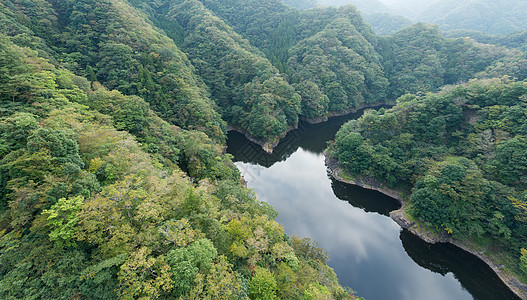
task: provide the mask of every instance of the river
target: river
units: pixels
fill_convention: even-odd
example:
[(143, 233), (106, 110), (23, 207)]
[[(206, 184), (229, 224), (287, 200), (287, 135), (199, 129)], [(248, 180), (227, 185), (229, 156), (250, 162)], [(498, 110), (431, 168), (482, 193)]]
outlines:
[(346, 121), (360, 116), (360, 112), (355, 114), (332, 118), (327, 122), (315, 125), (301, 123), (298, 129), (290, 132), (275, 149), (273, 154), (267, 154), (257, 145), (248, 141), (241, 133), (229, 132), (227, 151), (233, 155), (235, 162), (248, 184), (257, 194), (260, 200), (270, 203), (279, 213), (277, 221), (283, 225), (287, 234), (302, 237), (308, 237), (316, 241), (330, 256), (329, 265), (335, 270), (341, 284), (353, 288), (357, 295), (369, 300), (382, 299), (406, 300), (473, 299), (517, 299), (486, 264), (474, 256), (449, 244), (427, 244), (407, 231), (400, 228), (387, 214), (400, 207), (397, 201), (377, 192), (338, 182), (329, 177), (322, 153), (341, 125)]

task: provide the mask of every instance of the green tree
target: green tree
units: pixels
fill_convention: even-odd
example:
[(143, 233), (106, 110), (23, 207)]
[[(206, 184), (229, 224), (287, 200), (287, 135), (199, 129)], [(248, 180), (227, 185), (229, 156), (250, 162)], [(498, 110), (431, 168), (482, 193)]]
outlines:
[(205, 274), (208, 272), (211, 267), (212, 262), (217, 256), (217, 251), (210, 240), (206, 239), (201, 239), (191, 243), (188, 247), (173, 249), (167, 253), (167, 259), (170, 266), (171, 267), (172, 279), (174, 283), (174, 288), (173, 292), (176, 297), (187, 294), (192, 288), (198, 273)]
[(266, 299), (264, 300), (278, 299), (276, 295), (277, 284), (275, 279), (269, 270), (264, 268), (257, 267), (253, 276), (250, 281), (249, 285), (248, 294), (251, 299)]
[(79, 219), (77, 214), (81, 209), (84, 199), (82, 196), (77, 196), (68, 199), (64, 198), (59, 199), (50, 209), (43, 210), (43, 215), (47, 216), (48, 224), (51, 230), (49, 236), (51, 241), (56, 241), (59, 245), (63, 244), (70, 247), (73, 243), (72, 239), (76, 232)]

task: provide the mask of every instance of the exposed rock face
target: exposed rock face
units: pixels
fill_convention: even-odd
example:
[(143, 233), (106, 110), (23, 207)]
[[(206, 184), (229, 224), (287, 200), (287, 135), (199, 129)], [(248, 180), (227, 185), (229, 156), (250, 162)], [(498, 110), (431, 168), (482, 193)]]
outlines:
[(390, 217), (400, 226), (405, 229), (409, 229), (416, 224), (415, 222), (410, 220), (403, 215), (405, 214), (404, 210), (400, 209), (398, 210), (397, 210), (390, 212)]
[(445, 232), (436, 233), (438, 232), (429, 229), (425, 224), (414, 221), (411, 220), (407, 214), (404, 208), (390, 212), (390, 217), (400, 226), (408, 230), (420, 238), (428, 243), (432, 244), (439, 243), (452, 243), (452, 237)]
[(510, 284), (522, 290), (523, 291), (527, 292), (527, 285), (524, 284), (520, 282), (515, 278), (511, 280), (510, 279)]

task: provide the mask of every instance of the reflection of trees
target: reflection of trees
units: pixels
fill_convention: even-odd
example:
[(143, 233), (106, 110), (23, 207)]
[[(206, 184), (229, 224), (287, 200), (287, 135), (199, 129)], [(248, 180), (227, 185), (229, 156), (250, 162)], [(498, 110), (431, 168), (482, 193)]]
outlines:
[(429, 244), (414, 235), (407, 230), (402, 230), (400, 236), (404, 249), (411, 258), (415, 262), (422, 267), (444, 276), (451, 271), (466, 290), (476, 299), (517, 299), (517, 297), (506, 287), (492, 270), (482, 261), (473, 255), (450, 244)]
[(342, 200), (349, 202), (352, 206), (360, 208), (367, 212), (374, 212), (385, 216), (389, 216), (389, 212), (400, 208), (400, 205), (398, 201), (379, 192), (362, 188), (361, 187), (344, 183), (332, 179), (331, 186), (336, 197)]
[(355, 119), (361, 115), (363, 110), (358, 111), (360, 112), (350, 114), (345, 116), (331, 118), (326, 122), (315, 124), (311, 124), (304, 122), (300, 122), (298, 128), (289, 132), (274, 149), (273, 153), (269, 154), (262, 150), (260, 146), (247, 140), (243, 135), (237, 132), (229, 132), (228, 139), (228, 147), (227, 151), (234, 156), (234, 160), (256, 164), (269, 168), (276, 162), (284, 161), (300, 147), (309, 152), (317, 154), (322, 153), (325, 149), (329, 140), (333, 139), (340, 126), (349, 120)]

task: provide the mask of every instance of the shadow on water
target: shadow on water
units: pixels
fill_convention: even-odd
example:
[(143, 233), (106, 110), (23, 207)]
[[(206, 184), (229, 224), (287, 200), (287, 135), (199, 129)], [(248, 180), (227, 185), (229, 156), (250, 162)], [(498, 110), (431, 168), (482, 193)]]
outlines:
[(289, 132), (274, 149), (273, 153), (269, 154), (262, 150), (261, 146), (247, 140), (244, 135), (238, 132), (232, 131), (228, 132), (227, 151), (234, 156), (235, 161), (248, 162), (269, 168), (276, 162), (284, 161), (300, 147), (312, 153), (321, 153), (325, 150), (328, 141), (333, 139), (339, 128), (345, 123), (350, 120), (358, 118), (362, 114), (364, 110), (358, 112), (343, 116), (330, 118), (327, 122), (316, 124), (310, 124), (306, 122), (299, 122), (299, 128)]
[[(451, 272), (466, 290), (476, 299), (502, 300), (519, 298), (506, 287), (492, 269), (481, 260), (475, 256), (453, 245), (440, 243), (434, 244), (427, 243), (407, 230), (403, 229), (400, 234), (400, 238), (404, 249), (411, 259), (420, 266), (433, 272), (438, 273), (444, 276)], [(331, 179), (331, 186), (336, 197), (349, 203), (353, 206), (361, 209), (367, 212), (372, 212), (387, 216), (392, 211), (400, 208), (400, 204), (397, 200), (376, 191), (365, 189), (361, 187), (347, 184)]]
[[(373, 298), (384, 299), (391, 291), (379, 291), (379, 285), (392, 289), (392, 299), (417, 299), (418, 294), (395, 294), (396, 289), (414, 291), (425, 290), (421, 296), (431, 293), (429, 284), (430, 276), (415, 270), (416, 265), (447, 278), (442, 281), (434, 281), (434, 288), (442, 291), (444, 295), (430, 295), (429, 299), (440, 299), (444, 296), (480, 299), (518, 299), (501, 281), (493, 271), (480, 259), (450, 244), (428, 244), (406, 230), (400, 230), (399, 238), (402, 244), (389, 242), (387, 240), (399, 241), (396, 235), (386, 236), (386, 224), (371, 228), (380, 220), (349, 212), (339, 207), (338, 203), (328, 202), (331, 197), (320, 191), (322, 177), (313, 175), (301, 177), (304, 183), (287, 183), (287, 190), (280, 190), (277, 185), (284, 184), (285, 179), (278, 177), (267, 177), (252, 170), (257, 184), (264, 187), (260, 194), (276, 200), (280, 215), (293, 216), (285, 222), (289, 226), (304, 229), (317, 222), (312, 232), (317, 232), (322, 246), (334, 250), (335, 259), (343, 259), (338, 263), (346, 267), (334, 266), (339, 278), (352, 278), (348, 284), (360, 290), (366, 290), (372, 293)], [(279, 166), (280, 174), (293, 178), (295, 173), (302, 169), (303, 175), (321, 171), (318, 169), (304, 169), (309, 165), (317, 165), (328, 142), (345, 122), (361, 116), (361, 112), (341, 117), (332, 118), (327, 122), (315, 125), (302, 122), (297, 130), (291, 131), (274, 150), (273, 154), (265, 153), (259, 145), (249, 142), (241, 133), (229, 132), (227, 151), (234, 156), (235, 161), (249, 164), (266, 170)], [(398, 201), (378, 192), (328, 179), (331, 185), (329, 193), (363, 211), (367, 214), (373, 213), (388, 217), (390, 212), (400, 207)], [(280, 198), (282, 196), (293, 199), (300, 193), (313, 187), (320, 190), (308, 191), (308, 198), (324, 198), (316, 201), (303, 201), (299, 203), (311, 203), (305, 209), (317, 210), (316, 206), (326, 202), (325, 215), (320, 210), (313, 214), (315, 219), (305, 220), (308, 213), (296, 217), (291, 212), (298, 211), (301, 204)], [(367, 254), (373, 256), (372, 261), (367, 264), (359, 265), (349, 250), (359, 242), (357, 235), (352, 240), (346, 239), (354, 230), (359, 234), (366, 235), (364, 245), (372, 244), (377, 246), (368, 250)], [(308, 155), (308, 161), (301, 161), (296, 153), (300, 148), (317, 155)], [(362, 271), (357, 277), (347, 274), (357, 267)], [(390, 284), (374, 283), (378, 280), (390, 280)], [(466, 295), (456, 291), (449, 294), (447, 290), (457, 288)], [(289, 170), (277, 162), (287, 161)], [(342, 227), (347, 220), (353, 227)], [(374, 239), (385, 239), (386, 243), (378, 242)], [(459, 283), (449, 283), (455, 277)], [(359, 284), (361, 277), (367, 277)], [(405, 258), (398, 256), (400, 252)], [(346, 232), (340, 232), (338, 228)]]
[(419, 265), (434, 272), (445, 275), (451, 271), (466, 290), (476, 299), (487, 300), (485, 299), (494, 300), (519, 299), (515, 294), (508, 289), (490, 267), (477, 257), (450, 244), (436, 243), (438, 244), (429, 244), (419, 238), (407, 230), (402, 230), (400, 236), (404, 248), (407, 254)]
[(342, 200), (349, 202), (352, 206), (363, 209), (366, 212), (374, 212), (386, 216), (392, 211), (400, 208), (399, 202), (395, 199), (385, 195), (377, 191), (368, 190), (361, 187), (340, 182), (332, 178), (331, 179), (331, 186), (336, 197)]

